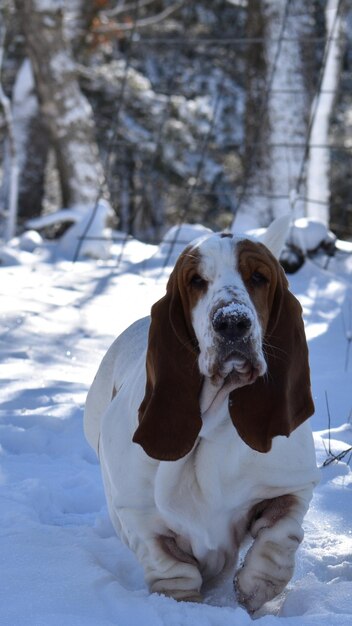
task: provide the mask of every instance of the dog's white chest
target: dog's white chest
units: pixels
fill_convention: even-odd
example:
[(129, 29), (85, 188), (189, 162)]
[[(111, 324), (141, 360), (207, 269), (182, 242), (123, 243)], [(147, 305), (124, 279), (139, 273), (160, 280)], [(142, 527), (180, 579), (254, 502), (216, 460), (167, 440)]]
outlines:
[(156, 506), (167, 528), (177, 536), (180, 544), (189, 545), (192, 553), (199, 561), (205, 561), (214, 569), (223, 569), (223, 558), (229, 558), (231, 550), (235, 553), (237, 539), (241, 540), (244, 534), (248, 512), (261, 498), (262, 489), (260, 484), (254, 485), (253, 475), (246, 471), (250, 465), (253, 452), (240, 441), (231, 422), (217, 429), (217, 436), (211, 440), (200, 439), (194, 450), (185, 458), (175, 462), (161, 462), (157, 470), (155, 480), (155, 500)]

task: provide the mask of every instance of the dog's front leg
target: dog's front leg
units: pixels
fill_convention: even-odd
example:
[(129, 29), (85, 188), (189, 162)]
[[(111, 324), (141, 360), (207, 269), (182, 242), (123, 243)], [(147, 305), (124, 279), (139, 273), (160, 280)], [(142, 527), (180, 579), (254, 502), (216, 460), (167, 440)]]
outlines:
[(198, 602), (202, 600), (200, 590), (203, 581), (198, 566), (198, 562), (193, 556), (179, 547), (173, 533), (167, 530), (154, 509), (139, 510), (127, 507), (119, 510), (116, 515), (113, 510), (109, 513), (116, 529), (121, 538), (136, 555), (144, 570), (145, 580), (150, 591), (166, 595), (178, 600)]
[(238, 571), (235, 577), (235, 584), (238, 601), (246, 607), (248, 611), (253, 612), (260, 608), (263, 604), (278, 595), (285, 587), (291, 578), (294, 570), (296, 551), (303, 538), (302, 521), (307, 510), (311, 495), (311, 490), (297, 495), (288, 495), (265, 501), (259, 504), (256, 508), (251, 522), (250, 531), (254, 539), (253, 545), (248, 552), (242, 566)]
[(200, 589), (202, 584), (202, 578), (196, 560), (179, 549), (173, 537), (164, 536), (160, 536), (149, 540), (145, 545), (143, 552), (139, 557), (143, 564), (145, 575), (145, 579), (151, 592), (161, 593), (180, 601), (201, 602), (202, 598), (200, 593)]

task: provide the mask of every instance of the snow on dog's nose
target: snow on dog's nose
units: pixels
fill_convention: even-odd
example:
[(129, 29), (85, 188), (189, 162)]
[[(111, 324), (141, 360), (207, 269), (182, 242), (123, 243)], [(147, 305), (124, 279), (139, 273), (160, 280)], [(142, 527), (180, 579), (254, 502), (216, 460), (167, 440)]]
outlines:
[(233, 342), (244, 341), (250, 334), (252, 328), (253, 318), (253, 313), (247, 306), (234, 302), (232, 302), (219, 308), (214, 313), (212, 319), (212, 325), (215, 332), (223, 339)]

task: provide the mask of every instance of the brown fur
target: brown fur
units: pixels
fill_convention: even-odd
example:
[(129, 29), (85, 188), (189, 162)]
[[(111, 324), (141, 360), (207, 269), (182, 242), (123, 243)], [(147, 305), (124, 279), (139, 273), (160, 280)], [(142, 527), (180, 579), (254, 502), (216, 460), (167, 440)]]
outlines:
[[(263, 453), (268, 452), (271, 448), (273, 437), (280, 435), (288, 436), (315, 411), (311, 395), (308, 353), (299, 301), (289, 291), (286, 277), (280, 265), (266, 247), (261, 244), (245, 240), (238, 245), (239, 270), (259, 316), (263, 331), (268, 372), (253, 383), (231, 392), (229, 396), (229, 410), (233, 423), (242, 439), (253, 449)], [(203, 380), (198, 368), (197, 361), (199, 352), (191, 321), (191, 312), (205, 288), (194, 286), (191, 281), (193, 275), (198, 274), (199, 254), (187, 248), (177, 262), (168, 282), (166, 295), (152, 306), (146, 366), (147, 376), (145, 395), (139, 410), (139, 425), (132, 440), (141, 445), (150, 457), (162, 460), (176, 460), (190, 452), (202, 426), (199, 404), (199, 398)], [(251, 282), (252, 273), (260, 271), (268, 281), (258, 286)]]
[(288, 494), (272, 499), (264, 500), (255, 506), (249, 515), (250, 523), (250, 530), (254, 539), (258, 533), (262, 528), (271, 528), (281, 519), (287, 516), (289, 512), (297, 503), (297, 499), (293, 494)]
[(202, 425), (198, 400), (202, 384), (202, 380), (197, 363), (198, 353), (197, 342), (191, 322), (190, 312), (200, 295), (199, 290), (189, 288), (192, 272), (197, 273), (199, 258), (197, 254), (189, 255), (187, 249), (178, 260), (168, 282), (166, 295), (152, 306), (146, 366), (147, 378), (145, 396), (139, 410), (139, 425), (133, 437), (134, 442), (140, 443), (149, 456), (162, 460), (175, 460), (187, 454), (192, 448)]
[(252, 448), (260, 452), (268, 452), (271, 448), (273, 437), (280, 435), (287, 436), (314, 413), (314, 406), (311, 394), (308, 352), (303, 323), (301, 305), (288, 289), (288, 283), (283, 270), (277, 261), (263, 245), (244, 240), (239, 246), (239, 267), (246, 285), (253, 270), (267, 273), (270, 278), (269, 283), (254, 290), (248, 286), (248, 290), (264, 325), (264, 346), (268, 368), (267, 374), (257, 379), (254, 383), (231, 392), (229, 404), (231, 417), (236, 428), (243, 440)]

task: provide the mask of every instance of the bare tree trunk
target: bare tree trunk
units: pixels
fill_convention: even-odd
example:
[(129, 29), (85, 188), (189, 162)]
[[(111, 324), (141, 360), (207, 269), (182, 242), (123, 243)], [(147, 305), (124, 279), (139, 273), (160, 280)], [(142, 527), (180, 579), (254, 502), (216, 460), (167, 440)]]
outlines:
[[(33, 76), (29, 60), (25, 59), (18, 72), (13, 89), (12, 100), (13, 134), (17, 156), (19, 181), (18, 190), (18, 216), (26, 219), (41, 214), (44, 191), (44, 174), (48, 151), (48, 140), (47, 131), (40, 114), (38, 101), (36, 96)], [(4, 166), (4, 178), (1, 193), (4, 203), (7, 204), (10, 191), (9, 183), (11, 166), (10, 148), (7, 144), (5, 151)]]
[(244, 169), (244, 182), (243, 189), (239, 191), (239, 200), (235, 222), (235, 229), (241, 230), (247, 227), (256, 227), (264, 206), (266, 211), (266, 202), (264, 198), (260, 198), (262, 179), (261, 173), (266, 167), (268, 156), (268, 146), (264, 144), (262, 138), (268, 135), (267, 105), (263, 100), (267, 85), (268, 75), (267, 62), (264, 43), (266, 34), (266, 23), (261, 0), (248, 0), (246, 32), (249, 41), (246, 59), (247, 66), (246, 77), (246, 105), (244, 122), (245, 126)]
[[(251, 37), (264, 37), (264, 59), (253, 53), (248, 56), (249, 69), (247, 73), (250, 77), (247, 110), (250, 116), (247, 120), (247, 156), (251, 157), (247, 167), (247, 180), (239, 205), (238, 214), (235, 220), (236, 228), (259, 225), (265, 226), (275, 217), (289, 212), (291, 208), (289, 199), (292, 191), (296, 188), (303, 156), (307, 125), (306, 111), (309, 110), (309, 96), (305, 85), (301, 46), (300, 41), (303, 36), (308, 36), (313, 26), (313, 21), (305, 0), (297, 0), (290, 5), (276, 0), (249, 0), (248, 7), (249, 33)], [(295, 14), (286, 13), (286, 6), (291, 8), (294, 4)], [(298, 213), (303, 210), (303, 201), (299, 207), (297, 202), (295, 208)], [(257, 63), (257, 68), (253, 67), (253, 61)], [(252, 46), (259, 46), (256, 40)]]
[(56, 153), (64, 206), (83, 205), (91, 205), (95, 203), (103, 175), (96, 142), (94, 136), (94, 124), (92, 110), (87, 100), (83, 95), (78, 84), (75, 67), (64, 32), (63, 14), (59, 4), (53, 1), (33, 0), (16, 0), (16, 6), (20, 17), (29, 57), (33, 68), (40, 105)]
[(6, 197), (2, 199), (2, 203), (5, 198), (6, 222), (4, 235), (5, 241), (9, 240), (15, 235), (17, 219), (18, 201), (18, 189), (19, 173), (17, 148), (15, 139), (13, 115), (10, 101), (2, 87), (1, 78), (3, 57), (4, 53), (5, 29), (1, 28), (0, 31), (0, 104), (3, 110), (8, 137), (8, 187)]
[(325, 67), (321, 87), (321, 92), (313, 103), (312, 108), (312, 115), (314, 119), (311, 132), (308, 164), (307, 171), (307, 194), (306, 213), (308, 217), (318, 220), (328, 226), (330, 218), (329, 204), (330, 200), (330, 183), (329, 179), (330, 169), (330, 151), (328, 144), (330, 119), (337, 90), (339, 73), (341, 65), (341, 47), (338, 38), (341, 33), (342, 17), (338, 13), (338, 3), (334, 0), (328, 0), (325, 11), (326, 33)]

